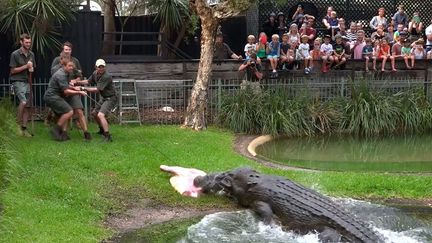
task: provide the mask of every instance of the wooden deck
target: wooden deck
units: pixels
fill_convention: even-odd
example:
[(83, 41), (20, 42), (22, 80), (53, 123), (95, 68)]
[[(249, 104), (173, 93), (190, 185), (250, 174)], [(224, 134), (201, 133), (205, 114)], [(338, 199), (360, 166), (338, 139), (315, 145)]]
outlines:
[[(178, 61), (168, 61), (158, 60), (134, 62), (119, 60), (114, 61), (110, 60), (107, 66), (109, 72), (116, 78), (124, 78), (140, 80), (192, 80), (196, 78), (198, 68), (199, 60)], [(320, 71), (320, 62), (318, 62), (312, 74), (305, 75), (302, 68), (298, 70), (279, 71), (279, 77), (283, 78), (300, 77), (314, 79), (325, 79), (329, 78), (334, 79), (352, 77), (350, 78), (359, 77), (365, 78), (369, 77), (382, 78), (395, 78), (399, 79), (404, 78), (423, 78), (430, 81), (431, 76), (432, 66), (429, 60), (417, 60), (415, 68), (410, 70), (406, 69), (403, 61), (397, 61), (396, 65), (398, 70), (397, 72), (390, 72), (390, 60), (386, 65), (387, 72), (364, 72), (364, 61), (360, 60), (349, 60), (343, 70), (330, 70), (327, 74)], [(239, 74), (238, 69), (242, 62), (237, 60), (218, 60), (213, 63), (212, 79), (221, 79), (225, 80), (234, 79), (243, 79)], [(269, 72), (269, 65), (267, 61), (263, 66), (265, 78)], [(381, 66), (381, 62), (377, 62), (377, 67)]]

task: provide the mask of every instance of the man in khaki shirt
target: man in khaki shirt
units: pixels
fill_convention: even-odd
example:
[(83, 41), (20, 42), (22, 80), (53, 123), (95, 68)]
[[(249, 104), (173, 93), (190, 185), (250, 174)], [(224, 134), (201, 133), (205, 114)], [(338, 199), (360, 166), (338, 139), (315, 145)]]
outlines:
[(21, 126), (19, 134), (26, 137), (32, 137), (33, 135), (27, 129), (27, 125), (30, 114), (30, 107), (32, 103), (32, 100), (30, 100), (30, 86), (29, 84), (30, 74), (34, 72), (34, 68), (36, 67), (34, 53), (30, 50), (32, 42), (31, 37), (27, 34), (22, 34), (20, 37), (20, 41), (21, 47), (10, 54), (10, 82), (13, 84), (14, 92), (17, 97), (19, 101), (18, 112), (17, 119), (20, 126)]

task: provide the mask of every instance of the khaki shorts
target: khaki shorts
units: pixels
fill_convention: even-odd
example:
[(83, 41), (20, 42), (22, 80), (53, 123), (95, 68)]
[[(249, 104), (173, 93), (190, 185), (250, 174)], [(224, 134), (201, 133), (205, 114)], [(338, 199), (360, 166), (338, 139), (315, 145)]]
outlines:
[(83, 109), (84, 107), (82, 103), (81, 96), (79, 95), (74, 95), (65, 98), (66, 102), (74, 109)]
[(106, 115), (110, 114), (112, 111), (117, 105), (117, 96), (111, 96), (113, 97), (105, 98), (101, 98), (94, 109), (93, 108), (93, 113), (97, 113), (100, 112)]
[(50, 98), (46, 98), (45, 101), (48, 107), (50, 107), (52, 111), (56, 113), (57, 115), (61, 115), (73, 110), (73, 109), (69, 103), (64, 99), (60, 97), (48, 97)]
[(14, 83), (13, 81), (13, 86), (14, 92), (18, 99), (20, 103), (30, 103), (26, 101), (30, 100), (29, 99), (30, 93), (30, 88), (28, 83), (27, 82), (15, 81)]

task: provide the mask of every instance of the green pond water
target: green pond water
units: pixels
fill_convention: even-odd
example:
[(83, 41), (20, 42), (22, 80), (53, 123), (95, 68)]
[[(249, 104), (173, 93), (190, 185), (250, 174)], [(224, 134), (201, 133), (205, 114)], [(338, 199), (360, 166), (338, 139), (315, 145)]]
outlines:
[(399, 136), (379, 138), (358, 138), (338, 136), (329, 136), (298, 138), (279, 138), (266, 143), (258, 147), (256, 151), (259, 157), (269, 160), (297, 167), (321, 170), (344, 171), (366, 171), (389, 172), (432, 172), (432, 135), (423, 135), (419, 136)]

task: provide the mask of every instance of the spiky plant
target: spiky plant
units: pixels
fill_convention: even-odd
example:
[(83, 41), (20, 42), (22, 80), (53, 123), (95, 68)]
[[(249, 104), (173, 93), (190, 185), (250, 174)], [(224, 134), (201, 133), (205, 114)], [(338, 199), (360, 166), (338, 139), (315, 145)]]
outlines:
[(256, 111), (257, 107), (261, 105), (262, 95), (253, 91), (251, 87), (247, 85), (246, 89), (237, 91), (236, 94), (231, 94), (227, 95), (222, 98), (222, 103), (221, 108), (218, 114), (217, 123), (222, 126), (227, 127), (236, 132), (247, 133), (256, 133), (260, 131), (257, 119)]
[(370, 89), (365, 81), (358, 86), (352, 86), (352, 98), (348, 101), (343, 110), (344, 119), (341, 124), (340, 129), (357, 136), (364, 136), (368, 137), (389, 134), (396, 130), (398, 117), (400, 117), (400, 112), (391, 96), (383, 95)]
[(59, 40), (60, 34), (58, 27), (63, 23), (66, 23), (74, 19), (72, 8), (69, 1), (63, 0), (9, 0), (3, 3), (5, 8), (0, 9), (2, 16), (0, 19), (0, 32), (7, 33), (9, 32), (18, 43), (19, 37), (22, 33), (28, 33), (32, 36), (34, 50), (43, 56), (47, 55), (49, 51), (56, 51), (61, 45)]

